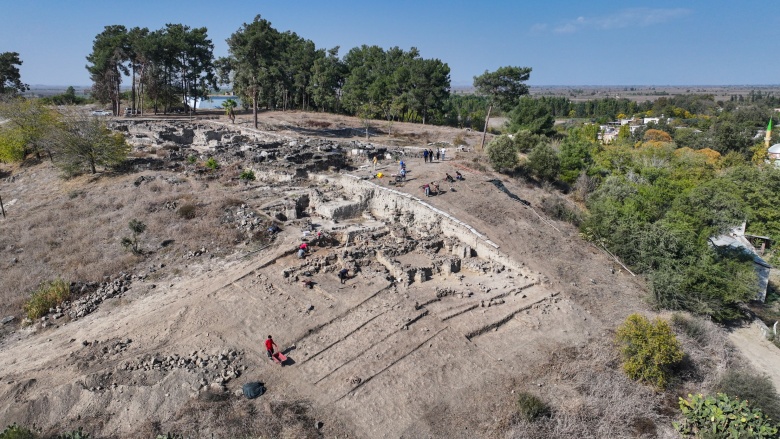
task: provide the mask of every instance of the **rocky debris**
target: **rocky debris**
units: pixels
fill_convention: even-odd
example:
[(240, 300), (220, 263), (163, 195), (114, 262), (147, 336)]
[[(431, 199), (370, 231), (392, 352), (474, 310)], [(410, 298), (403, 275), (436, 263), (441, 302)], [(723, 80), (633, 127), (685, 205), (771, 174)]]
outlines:
[(238, 207), (229, 207), (225, 209), (221, 219), (221, 224), (233, 224), (236, 229), (247, 233), (251, 233), (256, 229), (265, 227), (265, 221), (251, 208), (245, 204), (242, 204)]
[(155, 354), (148, 354), (134, 360), (122, 363), (116, 368), (126, 371), (153, 371), (170, 372), (176, 369), (183, 369), (199, 376), (198, 387), (202, 390), (210, 385), (215, 385), (221, 388), (232, 380), (239, 377), (248, 367), (243, 364), (244, 352), (233, 349), (226, 349), (217, 354), (208, 354), (204, 351), (195, 351), (188, 355), (171, 354), (167, 355)]
[(200, 249), (192, 251), (187, 251), (183, 256), (184, 259), (190, 259), (196, 257), (198, 257), (206, 253), (207, 253), (207, 249), (205, 247), (201, 247)]
[(126, 351), (132, 342), (133, 339), (127, 338), (125, 339), (120, 339), (106, 340), (102, 342), (98, 340), (90, 341), (85, 340), (81, 343), (84, 348), (103, 346), (99, 350), (104, 358)]
[[(66, 314), (72, 319), (76, 319), (81, 318), (95, 311), (101, 303), (107, 299), (120, 296), (128, 290), (131, 283), (132, 275), (123, 273), (116, 279), (110, 282), (102, 282), (94, 292), (90, 292), (73, 301), (65, 301), (62, 306), (55, 309), (50, 309), (50, 313), (61, 314)], [(81, 289), (84, 292), (88, 291), (89, 284), (84, 284)], [(73, 291), (73, 284), (70, 289)], [(60, 318), (52, 316), (54, 318)]]
[(5, 325), (15, 320), (15, 317), (13, 316), (8, 316), (0, 320), (0, 324)]

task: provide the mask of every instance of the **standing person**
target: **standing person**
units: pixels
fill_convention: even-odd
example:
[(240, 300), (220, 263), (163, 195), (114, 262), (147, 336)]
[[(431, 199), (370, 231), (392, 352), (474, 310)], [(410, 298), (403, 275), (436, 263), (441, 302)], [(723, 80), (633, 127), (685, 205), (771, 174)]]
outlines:
[(441, 151), (441, 161), (443, 161), (445, 160), (446, 148), (442, 148)]
[(429, 184), (425, 184), (420, 187), (424, 190), (424, 192), (426, 197), (429, 197), (430, 195), (430, 188)]
[(423, 151), (423, 156), (425, 164), (426, 163), (428, 162), (428, 158), (429, 156), (428, 151), (427, 149)]
[(373, 170), (375, 171), (377, 166), (378, 160), (377, 156), (374, 156), (373, 161)]
[(436, 160), (439, 161), (440, 157), (440, 149), (437, 148), (436, 153)]
[(268, 335), (267, 339), (265, 341), (265, 346), (268, 358), (273, 361), (273, 356), (275, 351), (274, 348), (278, 349), (278, 347), (274, 341), (273, 340), (271, 335)]

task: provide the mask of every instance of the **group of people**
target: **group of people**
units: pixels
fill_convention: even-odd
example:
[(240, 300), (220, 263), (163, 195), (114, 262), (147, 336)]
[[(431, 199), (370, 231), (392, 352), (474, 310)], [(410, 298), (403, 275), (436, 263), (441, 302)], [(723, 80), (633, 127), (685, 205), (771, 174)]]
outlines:
[(462, 175), (459, 171), (456, 170), (456, 176), (453, 178), (449, 173), (445, 173), (446, 176), (445, 179), (447, 182), (452, 183), (456, 181), (456, 180), (461, 181), (464, 179)]
[(430, 149), (424, 149), (423, 154), (424, 162), (428, 162), (432, 163), (434, 160), (439, 161), (439, 160), (444, 161), (445, 159), (446, 149), (444, 148), (439, 149), (437, 148), (435, 152)]

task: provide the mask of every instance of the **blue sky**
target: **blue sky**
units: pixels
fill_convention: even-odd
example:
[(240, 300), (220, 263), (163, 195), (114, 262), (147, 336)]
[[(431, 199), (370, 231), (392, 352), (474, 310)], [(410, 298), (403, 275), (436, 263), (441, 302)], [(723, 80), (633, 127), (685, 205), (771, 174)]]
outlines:
[(0, 52), (11, 51), (20, 52), (22, 80), (30, 84), (63, 85), (87, 85), (91, 82), (84, 67), (95, 36), (112, 23), (158, 29), (169, 23), (180, 23), (194, 27), (207, 27), (217, 56), (227, 55), (226, 37), (259, 14), (280, 31), (290, 30), (314, 42), (319, 49), (340, 46), (342, 56), (351, 48), (362, 44), (404, 48), (417, 47), (424, 58), (437, 58), (450, 65), (452, 86), (470, 86), (475, 75), (507, 65), (532, 67), (529, 85), (713, 85), (778, 84), (780, 72), (776, 46), (780, 32), (780, 13), (769, 3), (751, 0), (635, 1), (572, 0), (558, 1), (520, 0), (446, 1), (432, 0), (354, 1), (350, 0), (310, 1), (220, 0), (216, 1), (132, 0), (121, 2), (113, 0), (0, 0), (0, 9), (4, 16), (0, 30)]

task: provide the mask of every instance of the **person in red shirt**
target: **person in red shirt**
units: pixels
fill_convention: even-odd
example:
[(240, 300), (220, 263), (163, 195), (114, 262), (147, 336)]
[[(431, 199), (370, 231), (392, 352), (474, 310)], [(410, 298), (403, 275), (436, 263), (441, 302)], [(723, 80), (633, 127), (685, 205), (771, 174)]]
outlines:
[(274, 348), (278, 349), (278, 347), (274, 341), (273, 340), (271, 335), (268, 335), (268, 337), (265, 341), (265, 345), (267, 353), (268, 359), (272, 359), (274, 352)]

